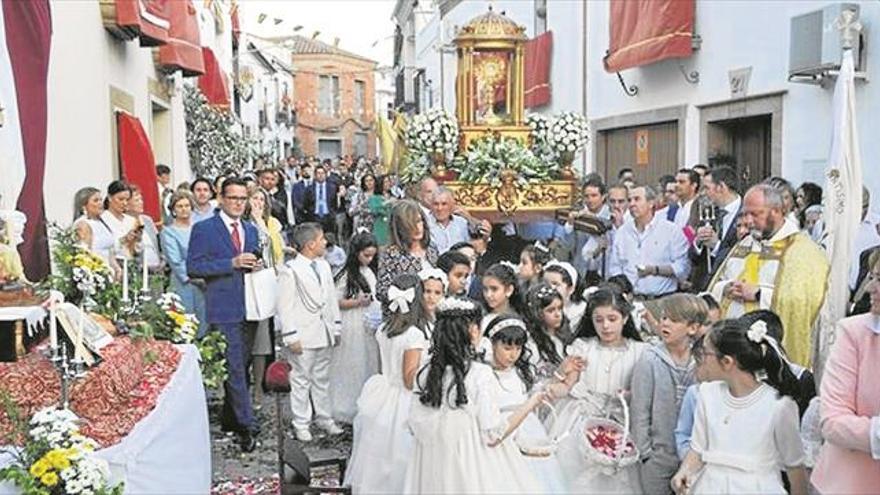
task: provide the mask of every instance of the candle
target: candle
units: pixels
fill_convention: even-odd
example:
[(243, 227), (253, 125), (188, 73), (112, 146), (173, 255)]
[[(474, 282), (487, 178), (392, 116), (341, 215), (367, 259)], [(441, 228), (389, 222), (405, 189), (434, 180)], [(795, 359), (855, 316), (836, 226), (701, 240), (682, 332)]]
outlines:
[(122, 291), (122, 299), (125, 303), (129, 301), (129, 283), (128, 262), (127, 258), (122, 258), (123, 265), (122, 282), (123, 286)]
[(147, 293), (149, 289), (148, 283), (149, 275), (147, 261), (145, 252), (143, 256), (142, 275), (142, 292)]
[(51, 349), (54, 351), (57, 350), (58, 345), (57, 338), (57, 325), (56, 316), (57, 308), (56, 310), (57, 301), (54, 294), (50, 294), (50, 307), (49, 305), (50, 312), (49, 319), (50, 317), (50, 327), (49, 332)]
[(81, 349), (83, 337), (85, 321), (85, 312), (84, 307), (82, 304), (79, 309), (80, 310), (79, 319), (79, 323), (77, 331), (75, 335), (74, 346), (74, 360), (80, 360), (81, 356)]

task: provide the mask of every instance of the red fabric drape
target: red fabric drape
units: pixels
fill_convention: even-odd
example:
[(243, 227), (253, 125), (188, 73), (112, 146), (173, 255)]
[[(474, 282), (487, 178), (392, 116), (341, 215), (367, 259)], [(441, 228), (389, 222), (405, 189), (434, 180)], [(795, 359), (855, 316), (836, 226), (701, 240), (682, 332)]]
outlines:
[(525, 90), (524, 101), (526, 108), (538, 107), (550, 103), (552, 94), (550, 80), (550, 74), (553, 45), (553, 36), (550, 30), (525, 43), (524, 58), (524, 86)]
[(119, 158), (122, 177), (127, 181), (140, 187), (144, 201), (144, 213), (148, 215), (157, 223), (161, 223), (156, 165), (150, 142), (140, 122), (137, 118), (118, 111), (117, 116), (118, 142)]
[(648, 64), (670, 58), (691, 56), (692, 52), (692, 44), (695, 10), (695, 0), (610, 0), (610, 32), (609, 50), (604, 60), (605, 68), (608, 72), (617, 72), (630, 68)]
[(202, 75), (205, 71), (200, 42), (199, 28), (196, 10), (190, 0), (174, 0), (166, 3), (166, 11), (170, 24), (168, 43), (160, 47), (159, 57), (160, 63), (164, 71), (172, 71), (181, 70), (183, 75), (187, 77)]
[(15, 208), (27, 215), (27, 221), (23, 235), (25, 241), (19, 247), (27, 278), (33, 281), (43, 280), (49, 274), (49, 259), (43, 191), (45, 167), (47, 126), (47, 82), (52, 33), (50, 4), (48, 0), (33, 0), (29, 1), (2, 1), (7, 50), (9, 55), (14, 80), (26, 171), (25, 180)]
[(140, 28), (141, 32), (140, 37), (140, 46), (158, 46), (167, 43), (169, 36), (170, 23), (167, 16), (166, 7), (166, 0), (136, 0), (140, 3), (139, 8)]
[(166, 0), (113, 0), (108, 12), (112, 17), (104, 19), (105, 25), (110, 32), (123, 39), (128, 40), (140, 37), (140, 46), (158, 46), (166, 43), (168, 39), (169, 24), (166, 13)]
[(230, 96), (226, 76), (220, 67), (216, 57), (211, 49), (203, 46), (202, 51), (205, 70), (205, 74), (199, 77), (198, 82), (199, 89), (205, 96), (210, 104), (217, 107), (228, 108), (230, 103)]

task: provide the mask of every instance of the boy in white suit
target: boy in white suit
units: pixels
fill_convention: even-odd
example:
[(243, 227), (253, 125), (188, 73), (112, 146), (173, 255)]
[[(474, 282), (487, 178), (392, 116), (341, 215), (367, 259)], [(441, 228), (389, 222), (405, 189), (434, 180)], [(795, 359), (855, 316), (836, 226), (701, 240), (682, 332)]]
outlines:
[(300, 441), (309, 442), (312, 438), (309, 428), (313, 418), (318, 426), (331, 435), (341, 434), (342, 430), (332, 421), (329, 388), (329, 368), (333, 346), (338, 343), (341, 331), (341, 317), (331, 268), (324, 258), (326, 240), (321, 226), (316, 223), (304, 223), (295, 228), (293, 238), (299, 253), (279, 274), (278, 308), (282, 326), (282, 340), (292, 353), (291, 362), (292, 370), (290, 375), (291, 391), (290, 396), (295, 434)]

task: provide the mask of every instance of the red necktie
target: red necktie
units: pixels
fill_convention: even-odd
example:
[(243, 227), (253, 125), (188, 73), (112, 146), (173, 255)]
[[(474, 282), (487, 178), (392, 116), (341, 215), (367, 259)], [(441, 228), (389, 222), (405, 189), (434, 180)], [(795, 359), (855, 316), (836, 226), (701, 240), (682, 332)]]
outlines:
[(232, 231), (231, 236), (233, 245), (237, 253), (242, 253), (242, 243), (238, 228), (238, 223), (234, 221), (231, 225), (232, 227)]

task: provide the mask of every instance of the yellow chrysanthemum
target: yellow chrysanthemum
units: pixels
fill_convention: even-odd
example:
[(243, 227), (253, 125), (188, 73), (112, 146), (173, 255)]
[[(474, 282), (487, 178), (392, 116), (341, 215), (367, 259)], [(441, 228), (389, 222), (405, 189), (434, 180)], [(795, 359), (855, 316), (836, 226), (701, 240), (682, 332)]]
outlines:
[(51, 487), (57, 484), (59, 480), (58, 475), (54, 472), (49, 471), (40, 477), (40, 481), (45, 485)]
[(51, 465), (44, 459), (46, 458), (41, 458), (30, 467), (29, 472), (33, 477), (38, 478), (44, 475), (49, 469)]
[(65, 449), (55, 449), (46, 454), (45, 458), (51, 465), (55, 469), (60, 471), (66, 469), (70, 466), (70, 462), (67, 454)]

